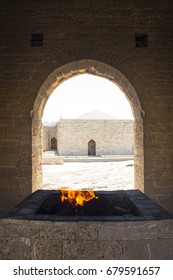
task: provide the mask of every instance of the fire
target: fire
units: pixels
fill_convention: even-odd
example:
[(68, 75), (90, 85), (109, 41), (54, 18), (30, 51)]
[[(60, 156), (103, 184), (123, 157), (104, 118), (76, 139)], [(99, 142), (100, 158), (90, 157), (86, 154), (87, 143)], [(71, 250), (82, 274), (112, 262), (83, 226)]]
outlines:
[(61, 195), (61, 200), (63, 203), (66, 199), (67, 200), (76, 207), (78, 205), (83, 206), (85, 202), (92, 200), (93, 198), (98, 199), (98, 198), (94, 193), (94, 191), (90, 190), (85, 191), (75, 190), (69, 190), (61, 189), (62, 194)]

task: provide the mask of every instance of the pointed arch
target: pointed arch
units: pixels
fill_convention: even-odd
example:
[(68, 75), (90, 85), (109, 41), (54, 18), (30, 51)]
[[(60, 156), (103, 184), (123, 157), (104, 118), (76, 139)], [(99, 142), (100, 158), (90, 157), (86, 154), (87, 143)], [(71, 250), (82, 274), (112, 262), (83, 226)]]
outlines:
[(54, 136), (52, 139), (51, 137), (51, 149), (53, 150), (57, 150), (57, 140)]
[(120, 71), (113, 67), (107, 64), (103, 63), (99, 61), (88, 59), (76, 61), (67, 64), (59, 68), (54, 70), (47, 78), (41, 87), (36, 98), (31, 115), (32, 115), (32, 179), (33, 191), (42, 187), (42, 140), (41, 142), (42, 134), (42, 123), (41, 121), (45, 105), (50, 95), (51, 95), (55, 88), (68, 79), (80, 74), (84, 74), (86, 73), (99, 76), (107, 79), (111, 81), (117, 85), (126, 96), (131, 106), (135, 122), (134, 123), (134, 164), (135, 182), (135, 186), (143, 191), (144, 191), (144, 163), (143, 140), (143, 121), (144, 113), (141, 107), (139, 99), (137, 94), (134, 88), (130, 82)]
[(95, 156), (96, 154), (96, 142), (94, 140), (90, 140), (88, 143), (88, 156)]

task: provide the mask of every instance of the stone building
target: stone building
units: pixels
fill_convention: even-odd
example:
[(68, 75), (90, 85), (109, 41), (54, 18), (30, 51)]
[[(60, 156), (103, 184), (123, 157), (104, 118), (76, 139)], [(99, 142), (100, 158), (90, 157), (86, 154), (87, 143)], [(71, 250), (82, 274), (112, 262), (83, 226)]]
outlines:
[(43, 144), (43, 151), (52, 150), (50, 149), (57, 150), (57, 124), (49, 125), (51, 124), (45, 124), (43, 127), (43, 140), (42, 138)]
[[(1, 0), (0, 19), (1, 33), (0, 50), (0, 214), (5, 215), (11, 209), (33, 192), (42, 187), (42, 117), (44, 108), (49, 97), (61, 83), (72, 77), (86, 73), (106, 78), (116, 84), (124, 93), (130, 102), (134, 117), (134, 171), (135, 187), (144, 193), (173, 214), (173, 38), (173, 0), (167, 0), (80, 0), (66, 1), (62, 0), (26, 1), (15, 0), (11, 1)], [(15, 259), (40, 257), (47, 258), (63, 258), (62, 251), (67, 253), (65, 259), (73, 259), (84, 258), (97, 258), (96, 251), (100, 253), (100, 258), (135, 258), (152, 259), (172, 258), (173, 230), (172, 220), (155, 222), (151, 221), (132, 222), (109, 223), (92, 223), (88, 225), (84, 223), (55, 223), (54, 232), (50, 226), (51, 222), (10, 221), (6, 219), (0, 226), (0, 236), (1, 258)], [(119, 255), (120, 251), (125, 252), (125, 256)], [(47, 240), (47, 235), (51, 235), (49, 243)]]
[(172, 118), (173, 120), (172, 75), (173, 52), (172, 43), (172, 31), (173, 21), (172, 12), (173, 4), (171, 0), (150, 1), (138, 0), (116, 1), (96, 1), (84, 0), (65, 1), (61, 0), (45, 1), (15, 1), (1, 1), (0, 19), (2, 28), (1, 37), (0, 99), (1, 104), (0, 113), (0, 195), (0, 212), (4, 214), (32, 192), (42, 187), (42, 118), (44, 107), (48, 98), (57, 86), (68, 78), (85, 73), (107, 78), (119, 86), (131, 103), (134, 117), (134, 160), (135, 186), (166, 208), (173, 212), (173, 150), (172, 146), (173, 140)]
[(117, 120), (112, 117), (97, 111), (93, 111), (82, 116), (77, 119), (60, 119), (55, 126), (44, 126), (43, 131), (43, 151), (51, 149), (57, 150), (57, 153), (61, 156), (90, 156), (113, 155), (126, 155), (133, 154), (133, 120)]

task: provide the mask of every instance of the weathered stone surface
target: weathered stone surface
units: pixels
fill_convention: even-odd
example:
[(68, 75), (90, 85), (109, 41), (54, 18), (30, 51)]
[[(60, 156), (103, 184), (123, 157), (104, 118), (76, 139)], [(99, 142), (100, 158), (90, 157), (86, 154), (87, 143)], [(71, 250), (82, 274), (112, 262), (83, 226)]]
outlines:
[(7, 224), (5, 227), (4, 232), (5, 236), (9, 237), (8, 236), (18, 237), (19, 236), (18, 231), (18, 225), (16, 224)]
[(98, 230), (98, 239), (103, 240), (116, 240), (120, 238), (123, 240), (136, 240), (154, 238), (171, 238), (172, 234), (172, 221), (163, 220), (161, 221), (139, 221), (135, 223), (133, 222), (110, 223), (106, 223), (106, 227), (104, 224), (101, 224)]
[(61, 157), (54, 155), (56, 156), (51, 156), (43, 155), (43, 164), (48, 165), (63, 165), (64, 159), (63, 161), (63, 157)]
[[(172, 71), (173, 67), (172, 36), (173, 17), (171, 13), (173, 6), (172, 1), (168, 0), (162, 1), (131, 1), (112, 0), (104, 1), (69, 1), (65, 4), (63, 0), (51, 2), (47, 0), (43, 2), (31, 0), (27, 2), (2, 1), (0, 15), (2, 28), (1, 37), (0, 101), (0, 149), (1, 153), (0, 166), (0, 186), (6, 189), (0, 197), (0, 213), (5, 214), (21, 199), (30, 192), (42, 186), (41, 160), (41, 128), (40, 124), (45, 103), (53, 90), (57, 86), (67, 78), (84, 72), (104, 77), (112, 80), (119, 84), (130, 99), (131, 106), (138, 126), (141, 121), (142, 135), (137, 126), (135, 133), (135, 187), (142, 189), (149, 195), (173, 212), (172, 199), (172, 194), (165, 194), (164, 189), (167, 188), (168, 180), (172, 182), (173, 178), (172, 167), (173, 134), (172, 123), (173, 114), (172, 105)], [(148, 48), (135, 48), (135, 34), (140, 32), (148, 32)], [(38, 32), (43, 32), (43, 47), (31, 47), (30, 36), (37, 26)], [(20, 185), (24, 177), (28, 182), (26, 193)], [(158, 180), (162, 181), (162, 187), (158, 194), (157, 184)], [(22, 144), (22, 139), (29, 139), (25, 148)], [(150, 192), (154, 180), (156, 188)], [(13, 189), (9, 189), (13, 183)], [(31, 153), (33, 162), (31, 164)], [(155, 158), (159, 155), (160, 159)]]
[(65, 239), (70, 239), (74, 240), (78, 239), (79, 230), (78, 225), (78, 223), (74, 222), (75, 223), (67, 222), (55, 222), (54, 225), (55, 237), (58, 239), (67, 240)]
[(31, 239), (31, 245), (30, 249), (31, 251), (32, 259), (41, 260), (45, 260), (62, 259), (62, 241), (50, 238), (48, 239)]
[(94, 224), (93, 223), (77, 222), (55, 222), (54, 225), (54, 237), (55, 239), (66, 240), (81, 240), (79, 239), (88, 240), (96, 240), (97, 238), (97, 230)]
[[(124, 155), (133, 154), (133, 148), (134, 144), (133, 137), (133, 121), (131, 120), (95, 119), (88, 119), (87, 118), (72, 120), (60, 120), (54, 127), (46, 126), (44, 128), (43, 139), (44, 143), (43, 146), (43, 150), (51, 150), (51, 139), (53, 138), (57, 139), (57, 151), (60, 156), (87, 156), (89, 147), (88, 146), (90, 140), (94, 140), (96, 144), (95, 155), (99, 156), (102, 155)], [(44, 156), (44, 162), (46, 165), (46, 156)], [(100, 113), (98, 112), (96, 115)]]
[(155, 259), (168, 260), (172, 260), (173, 256), (173, 239), (171, 238), (169, 239), (159, 239), (149, 240), (149, 245), (150, 255), (150, 259), (157, 260)]
[(15, 254), (15, 258), (19, 260), (23, 260), (24, 259), (28, 260), (32, 259), (31, 242), (31, 241), (30, 237), (21, 237), (16, 239), (16, 242), (18, 242), (18, 244)]
[[(0, 254), (0, 259), (3, 260), (12, 260), (17, 259), (17, 256), (18, 252), (17, 254), (19, 247), (19, 243), (16, 238), (10, 237), (1, 237), (0, 240), (0, 249), (1, 247)], [(20, 257), (21, 258), (23, 258), (22, 253)]]
[(70, 240), (63, 242), (63, 259), (94, 259), (92, 260), (97, 259), (99, 260), (104, 259), (114, 259), (114, 260), (123, 258), (123, 253), (122, 242), (120, 241), (96, 241), (84, 240), (68, 241)]
[(2, 225), (0, 225), (0, 236), (1, 238), (4, 234), (4, 226)]
[[(0, 226), (0, 259), (86, 259), (169, 259), (173, 258), (172, 246), (173, 244), (173, 220), (158, 221), (134, 222), (70, 222), (28, 221), (12, 219), (2, 219)], [(8, 234), (8, 238), (5, 234), (4, 227)]]
[(126, 240), (128, 241), (123, 241), (124, 257), (125, 260), (148, 260), (150, 255), (149, 256), (148, 248), (147, 244), (148, 244), (146, 240)]
[(39, 226), (33, 225), (24, 225), (26, 224), (22, 225), (22, 224), (18, 227), (17, 231), (20, 237), (24, 237), (28, 238), (32, 237), (33, 238), (37, 238), (39, 235)]
[(87, 223), (85, 222), (79, 222), (79, 235), (78, 239), (89, 240), (97, 240), (98, 236), (98, 230), (94, 222), (93, 223), (91, 222)]

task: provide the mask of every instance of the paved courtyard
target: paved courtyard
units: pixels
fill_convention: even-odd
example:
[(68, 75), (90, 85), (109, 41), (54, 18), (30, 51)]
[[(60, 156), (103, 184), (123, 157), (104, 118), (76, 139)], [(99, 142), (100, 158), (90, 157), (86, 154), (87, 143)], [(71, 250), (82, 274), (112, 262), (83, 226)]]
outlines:
[(66, 162), (62, 165), (43, 165), (43, 189), (57, 189), (65, 187), (76, 189), (83, 188), (88, 188), (96, 190), (107, 190), (134, 189), (134, 171), (133, 160), (123, 160), (125, 161), (109, 162)]

